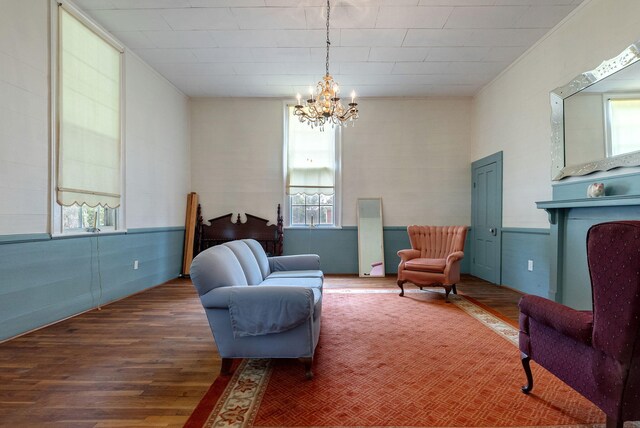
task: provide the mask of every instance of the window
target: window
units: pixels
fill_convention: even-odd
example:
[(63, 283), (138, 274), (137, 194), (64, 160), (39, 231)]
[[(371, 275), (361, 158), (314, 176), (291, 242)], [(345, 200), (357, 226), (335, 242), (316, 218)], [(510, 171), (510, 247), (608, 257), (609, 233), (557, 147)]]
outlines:
[(608, 106), (607, 110), (608, 117), (607, 124), (608, 130), (607, 134), (608, 138), (607, 153), (608, 156), (615, 156), (640, 150), (640, 98), (636, 97), (632, 97), (608, 98)]
[(285, 167), (286, 199), (288, 219), (287, 224), (294, 227), (315, 226), (339, 226), (338, 207), (339, 195), (340, 158), (339, 129), (327, 129), (323, 131), (316, 127), (312, 129), (308, 124), (300, 122), (293, 114), (293, 106), (288, 106), (286, 110), (287, 116), (285, 142)]
[(56, 128), (54, 146), (54, 201), (55, 199), (53, 233), (68, 233), (95, 232), (97, 228), (118, 229), (118, 212), (121, 205), (122, 173), (121, 163), (122, 149), (121, 101), (122, 97), (122, 47), (70, 4), (64, 2), (55, 8), (57, 15), (57, 36), (53, 38), (56, 64), (51, 67), (56, 77), (54, 115)]

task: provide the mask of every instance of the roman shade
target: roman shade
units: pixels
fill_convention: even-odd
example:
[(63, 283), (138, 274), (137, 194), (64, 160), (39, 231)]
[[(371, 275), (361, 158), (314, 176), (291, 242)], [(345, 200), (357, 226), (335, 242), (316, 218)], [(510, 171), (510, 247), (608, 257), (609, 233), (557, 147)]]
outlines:
[(288, 107), (289, 117), (287, 155), (286, 192), (290, 195), (301, 193), (310, 195), (318, 193), (329, 195), (333, 194), (335, 190), (335, 132), (332, 128), (321, 131), (317, 128), (311, 128), (306, 124), (299, 121), (293, 114), (293, 107)]
[(61, 6), (59, 12), (58, 75), (58, 99), (57, 112), (58, 124), (57, 165), (57, 200), (60, 205), (86, 204), (92, 207), (99, 205), (114, 208), (120, 206), (121, 186), (121, 125), (120, 121), (121, 75), (121, 52), (90, 29)]

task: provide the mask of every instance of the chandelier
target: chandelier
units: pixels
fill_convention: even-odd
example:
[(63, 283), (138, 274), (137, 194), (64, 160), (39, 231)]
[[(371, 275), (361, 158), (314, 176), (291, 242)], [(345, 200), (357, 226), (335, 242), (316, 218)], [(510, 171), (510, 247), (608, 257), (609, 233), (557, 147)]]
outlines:
[(354, 121), (358, 119), (358, 113), (357, 104), (355, 101), (355, 92), (351, 92), (351, 101), (346, 108), (341, 102), (339, 95), (340, 87), (333, 79), (329, 72), (329, 58), (330, 42), (329, 33), (330, 11), (330, 2), (327, 0), (326, 41), (326, 73), (322, 80), (317, 83), (315, 91), (310, 87), (310, 98), (306, 100), (305, 106), (301, 105), (301, 95), (297, 93), (297, 103), (294, 109), (294, 115), (298, 117), (301, 123), (307, 122), (311, 127), (318, 126), (320, 130), (324, 130), (324, 125), (329, 122), (332, 126), (336, 125), (343, 126), (349, 123), (354, 124)]

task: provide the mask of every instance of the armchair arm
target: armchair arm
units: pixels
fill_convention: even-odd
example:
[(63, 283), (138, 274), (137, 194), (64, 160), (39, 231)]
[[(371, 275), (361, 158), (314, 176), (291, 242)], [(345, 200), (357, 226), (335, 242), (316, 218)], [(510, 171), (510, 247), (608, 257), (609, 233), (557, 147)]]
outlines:
[(401, 259), (402, 262), (405, 262), (415, 258), (419, 258), (420, 256), (420, 252), (419, 250), (411, 249), (405, 249), (397, 252), (397, 254)]
[(446, 260), (446, 265), (449, 265), (464, 258), (464, 252), (462, 251), (457, 251), (450, 254), (449, 255)]
[(304, 254), (300, 255), (280, 256), (268, 257), (269, 267), (272, 272), (281, 271), (311, 270), (320, 270), (320, 259), (318, 255), (312, 254)]
[(527, 316), (534, 320), (578, 341), (590, 345), (592, 341), (593, 327), (593, 315), (591, 312), (579, 311), (542, 297), (531, 295), (524, 295), (519, 302), (519, 306), (522, 316), (520, 318), (520, 329), (524, 334), (529, 334), (529, 328)]

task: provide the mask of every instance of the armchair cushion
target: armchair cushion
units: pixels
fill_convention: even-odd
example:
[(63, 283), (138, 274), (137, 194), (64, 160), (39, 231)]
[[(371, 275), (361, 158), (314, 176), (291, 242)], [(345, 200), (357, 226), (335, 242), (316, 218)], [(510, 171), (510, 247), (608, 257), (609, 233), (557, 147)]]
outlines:
[(278, 287), (266, 286), (258, 287), (233, 287), (229, 295), (229, 313), (234, 337), (257, 336), (282, 332), (293, 328), (303, 323), (313, 315), (314, 299), (314, 294), (311, 289), (297, 286), (284, 286)]
[(529, 333), (528, 321), (527, 317), (530, 317), (540, 323), (560, 332), (565, 335), (585, 344), (590, 345), (592, 341), (593, 329), (593, 313), (585, 311), (578, 311), (558, 303), (538, 296), (530, 295), (524, 295), (519, 302), (519, 306), (522, 316), (520, 318), (520, 330), (524, 333)]
[(277, 271), (270, 273), (266, 279), (283, 278), (323, 278), (323, 272), (319, 270), (299, 270), (295, 271)]
[(444, 272), (446, 265), (446, 259), (415, 258), (405, 262), (405, 269), (409, 270), (425, 272), (429, 272), (440, 273)]

